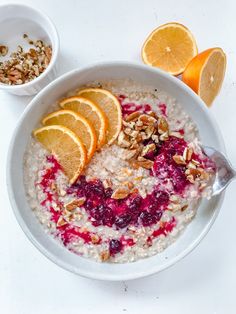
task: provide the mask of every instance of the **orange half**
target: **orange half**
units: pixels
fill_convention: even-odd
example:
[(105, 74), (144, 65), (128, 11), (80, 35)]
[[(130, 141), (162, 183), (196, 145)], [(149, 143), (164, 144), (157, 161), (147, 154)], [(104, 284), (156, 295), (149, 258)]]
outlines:
[(221, 88), (223, 81), (225, 73), (226, 65), (226, 56), (221, 48), (210, 48), (197, 55), (188, 65), (183, 73), (182, 80), (196, 92), (208, 106), (210, 106), (219, 92)]
[(145, 42), (142, 48), (142, 56), (143, 62), (147, 64), (161, 69), (168, 72), (173, 75), (178, 75), (182, 73), (185, 69), (190, 60), (196, 55), (198, 50), (195, 39), (190, 31), (184, 25), (177, 23), (173, 22), (162, 25), (154, 30), (148, 37)]

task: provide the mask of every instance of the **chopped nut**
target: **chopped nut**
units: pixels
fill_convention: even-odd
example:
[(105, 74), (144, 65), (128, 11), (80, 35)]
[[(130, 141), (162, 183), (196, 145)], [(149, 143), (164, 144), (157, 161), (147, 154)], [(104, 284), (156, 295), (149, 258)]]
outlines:
[(173, 161), (174, 160), (176, 164), (183, 165), (187, 164), (186, 163), (185, 158), (184, 160), (183, 156), (179, 155), (174, 155), (173, 157)]
[[(36, 41), (36, 43), (32, 42), (35, 48), (31, 48), (26, 53), (23, 49), (21, 45), (18, 46), (16, 51), (12, 53), (9, 59), (1, 63), (0, 64), (0, 82), (5, 84), (12, 85), (17, 85), (26, 83), (31, 81), (35, 78), (39, 76), (46, 68), (51, 60), (52, 50), (50, 46), (46, 46), (42, 41)], [(0, 57), (7, 53), (7, 46), (0, 46)], [(23, 38), (28, 39), (27, 34), (23, 34)]]
[(81, 198), (74, 200), (65, 205), (66, 210), (71, 211), (81, 206), (85, 203), (86, 199), (85, 197), (81, 197)]
[(63, 226), (67, 224), (67, 221), (61, 216), (60, 216), (57, 222), (57, 226), (59, 227)]
[(179, 210), (181, 210), (181, 205), (179, 204), (174, 203), (170, 203), (169, 205), (168, 203), (167, 209), (171, 211), (175, 212)]
[(196, 165), (194, 163), (190, 162), (187, 164), (187, 168), (189, 168), (196, 169)]
[(146, 159), (141, 161), (136, 160), (131, 162), (131, 166), (135, 169), (137, 169), (141, 167), (147, 169), (151, 169), (153, 166), (154, 162), (150, 160)]
[(130, 114), (126, 117), (126, 121), (128, 122), (137, 120), (138, 118), (141, 114), (142, 113), (137, 111), (135, 112), (134, 112)]
[(122, 171), (123, 174), (127, 176), (131, 176), (132, 174), (132, 170), (131, 170), (128, 168), (123, 168)]
[(133, 130), (128, 127), (126, 127), (123, 131), (125, 134), (130, 135), (132, 131)]
[(169, 126), (167, 120), (163, 117), (162, 117), (158, 119), (158, 130), (159, 134), (163, 134), (169, 131)]
[(126, 150), (124, 154), (124, 158), (125, 160), (129, 160), (133, 158), (138, 155), (139, 151), (138, 149), (134, 149), (130, 150)]
[(52, 182), (50, 186), (51, 190), (55, 191), (56, 189), (57, 191), (57, 186), (55, 182)]
[(194, 169), (192, 168), (188, 168), (185, 172), (187, 176), (187, 178), (191, 183), (195, 182), (195, 180), (201, 179), (208, 180), (209, 178), (209, 174), (205, 171), (203, 170), (205, 169), (199, 168)]
[(126, 186), (130, 191), (134, 186), (134, 184), (130, 181), (126, 181), (122, 183), (122, 186)]
[(109, 260), (110, 256), (110, 255), (109, 251), (102, 251), (100, 254), (100, 258), (102, 262), (103, 260), (103, 262)]
[(124, 132), (122, 130), (119, 134), (118, 139), (118, 145), (122, 146), (120, 147), (126, 148), (130, 146), (131, 145), (130, 142), (129, 143), (126, 139), (126, 136)]
[(153, 134), (155, 130), (154, 126), (149, 125), (145, 130), (146, 136), (147, 139), (151, 138), (151, 137)]
[(103, 182), (104, 188), (111, 188), (112, 186), (112, 180), (110, 179), (105, 179)]
[(161, 141), (165, 141), (169, 139), (169, 135), (168, 132), (164, 132), (166, 133), (161, 134), (159, 138)]
[(138, 120), (135, 124), (135, 126), (139, 127), (143, 127), (143, 125), (144, 125), (142, 121)]
[(8, 47), (4, 45), (0, 45), (0, 56), (6, 56), (8, 52)]
[(62, 189), (61, 188), (59, 192), (60, 196), (65, 196), (66, 195), (66, 191)]
[(154, 134), (156, 135), (152, 135), (151, 139), (152, 137), (152, 139), (155, 143), (159, 143), (159, 139), (158, 135)]
[(176, 131), (173, 131), (169, 133), (169, 135), (177, 138), (183, 138), (183, 135), (180, 133)]
[(124, 120), (123, 119), (123, 124), (126, 128), (127, 127), (131, 129), (134, 129), (136, 124), (134, 123), (136, 122), (130, 121), (132, 122), (127, 122)]
[(131, 130), (130, 136), (134, 138), (138, 138), (137, 137), (139, 133), (137, 130)]
[(193, 153), (193, 150), (191, 148), (185, 147), (183, 154), (183, 156), (184, 160), (189, 161), (190, 161)]
[(194, 159), (191, 160), (191, 161), (194, 165), (199, 166), (200, 166), (200, 162)]
[(148, 139), (148, 138), (145, 132), (141, 131), (143, 132), (140, 132), (140, 136), (142, 141)]
[(92, 234), (91, 237), (91, 241), (94, 245), (95, 244), (99, 243), (100, 239), (98, 235), (94, 234)]
[(138, 156), (137, 160), (140, 161), (146, 161), (147, 159), (142, 156)]
[(130, 190), (127, 188), (124, 187), (120, 187), (116, 189), (111, 196), (111, 198), (116, 199), (123, 199), (125, 198), (130, 194)]
[(152, 111), (150, 111), (149, 110), (148, 115), (154, 117), (157, 121), (158, 119), (158, 114), (157, 116), (156, 112)]
[(145, 114), (142, 114), (138, 119), (139, 122), (140, 120), (143, 124), (144, 125), (150, 126), (151, 125), (155, 124), (155, 123), (157, 120), (153, 117), (149, 115)]
[(132, 145), (131, 143), (130, 149), (139, 149), (139, 144), (136, 139), (135, 141), (133, 141)]
[(193, 175), (188, 175), (187, 178), (190, 183), (194, 183), (195, 181)]
[(150, 143), (152, 144), (149, 144), (143, 147), (143, 149), (141, 155), (144, 156), (147, 154), (156, 150), (156, 145), (154, 143)]

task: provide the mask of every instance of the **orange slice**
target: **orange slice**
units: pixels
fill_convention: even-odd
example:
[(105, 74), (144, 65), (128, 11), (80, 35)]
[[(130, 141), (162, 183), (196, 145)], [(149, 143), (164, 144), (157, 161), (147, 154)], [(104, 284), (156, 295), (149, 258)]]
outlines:
[(34, 130), (33, 134), (38, 141), (49, 151), (55, 156), (62, 168), (69, 180), (72, 185), (77, 179), (83, 169), (85, 165), (86, 159), (86, 151), (84, 146), (80, 139), (70, 130), (68, 128), (58, 125), (50, 125), (52, 126), (47, 126)]
[(226, 56), (221, 48), (210, 48), (197, 55), (188, 65), (183, 74), (182, 80), (196, 92), (203, 100), (208, 106), (210, 106), (220, 90), (222, 85), (225, 73), (226, 65)]
[(191, 59), (197, 54), (197, 47), (196, 42), (192, 34), (186, 27), (181, 24), (172, 22), (162, 25), (154, 30), (148, 37), (145, 42), (142, 48), (142, 56), (143, 62), (149, 65), (160, 68), (163, 70), (168, 72), (173, 75), (178, 75), (182, 73)]
[(91, 124), (81, 115), (71, 110), (60, 110), (49, 114), (42, 120), (42, 124), (45, 125), (60, 125), (64, 126), (68, 128), (76, 134), (81, 140), (85, 146), (87, 151), (87, 162), (90, 160), (94, 153), (96, 149), (97, 139), (95, 131)]
[(97, 136), (97, 148), (99, 149), (105, 143), (106, 137), (106, 132), (108, 125), (107, 119), (105, 113), (94, 103), (88, 99), (76, 96), (72, 96), (64, 99), (59, 102), (59, 103), (62, 108), (72, 110), (78, 113), (88, 120), (94, 128)]
[(86, 98), (92, 101), (98, 105), (105, 113), (108, 119), (107, 142), (109, 145), (113, 143), (118, 136), (122, 126), (122, 117), (121, 108), (120, 104), (118, 100), (113, 94), (106, 90), (98, 88), (89, 88), (79, 91), (78, 95)]

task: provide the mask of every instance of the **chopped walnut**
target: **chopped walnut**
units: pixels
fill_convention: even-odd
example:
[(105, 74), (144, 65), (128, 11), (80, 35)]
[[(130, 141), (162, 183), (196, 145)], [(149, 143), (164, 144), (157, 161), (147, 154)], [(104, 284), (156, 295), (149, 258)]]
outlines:
[(184, 150), (183, 155), (184, 160), (189, 161), (190, 161), (193, 153), (193, 150), (190, 148), (186, 147)]
[(141, 167), (147, 169), (151, 169), (153, 166), (154, 162), (150, 160), (146, 159), (144, 160), (135, 160), (131, 162), (131, 166), (132, 166), (136, 169), (140, 168)]
[(70, 202), (65, 205), (66, 210), (71, 211), (81, 206), (85, 203), (86, 199), (85, 197), (81, 197), (81, 198), (74, 200)]
[(164, 117), (160, 117), (158, 120), (158, 130), (159, 134), (163, 134), (169, 131), (169, 126), (167, 121)]
[(133, 121), (138, 119), (138, 117), (142, 114), (138, 111), (137, 111), (135, 112), (134, 112), (130, 114), (126, 117), (126, 121), (128, 122)]
[(186, 163), (186, 162), (183, 156), (179, 155), (175, 155), (173, 156), (173, 160), (174, 160), (176, 164), (183, 165), (187, 164)]
[(104, 188), (111, 188), (112, 186), (112, 180), (110, 179), (105, 179), (103, 182)]
[[(26, 83), (31, 81), (36, 78), (42, 73), (43, 73), (49, 64), (52, 56), (52, 48), (40, 40), (34, 41), (27, 41), (35, 47), (29, 49), (29, 51), (24, 51), (22, 47), (18, 46), (17, 50), (10, 55), (10, 59), (0, 63), (0, 82), (5, 84), (12, 85), (18, 85)], [(6, 46), (0, 46), (0, 56), (3, 56), (7, 54), (8, 50)], [(29, 37), (27, 34), (22, 35), (25, 39)]]
[(59, 227), (63, 226), (67, 224), (67, 221), (61, 216), (60, 216), (57, 222), (57, 226)]
[(147, 154), (156, 150), (156, 145), (154, 143), (150, 143), (152, 144), (149, 144), (143, 147), (142, 152), (142, 154), (140, 155), (145, 156)]
[(100, 239), (98, 235), (94, 234), (92, 235), (91, 236), (91, 241), (94, 245), (95, 244), (99, 243)]
[(100, 258), (102, 262), (103, 260), (103, 262), (109, 260), (110, 256), (110, 255), (109, 251), (102, 251), (100, 254)]
[(4, 45), (0, 45), (0, 56), (6, 56), (8, 52), (8, 47)]
[(120, 187), (116, 189), (111, 196), (111, 198), (116, 199), (123, 199), (127, 197), (130, 193), (130, 190), (126, 187)]

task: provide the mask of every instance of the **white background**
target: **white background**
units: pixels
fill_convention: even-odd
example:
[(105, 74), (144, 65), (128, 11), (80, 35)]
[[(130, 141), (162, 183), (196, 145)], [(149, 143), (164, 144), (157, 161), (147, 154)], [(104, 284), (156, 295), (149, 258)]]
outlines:
[[(236, 181), (229, 187), (220, 215), (209, 233), (197, 249), (178, 264), (159, 274), (143, 279), (127, 282), (108, 283), (90, 280), (76, 276), (61, 269), (49, 261), (37, 251), (24, 235), (14, 217), (8, 199), (5, 183), (6, 154), (15, 123), (29, 102), (30, 98), (11, 96), (0, 91), (0, 149), (1, 183), (0, 190), (1, 196), (0, 205), (0, 314), (10, 314), (99, 313), (179, 313), (183, 314), (192, 313), (236, 313), (236, 204), (235, 195)], [(225, 50), (228, 59), (227, 72), (222, 91), (210, 110), (217, 119), (225, 140), (228, 156), (236, 166), (236, 46), (236, 21), (234, 0), (200, 0), (196, 1), (178, 0), (114, 0), (66, 0), (56, 1), (50, 0), (18, 1), (43, 10), (52, 18), (58, 30), (61, 42), (60, 74), (72, 69), (95, 61), (114, 60), (127, 60), (140, 62), (140, 48), (147, 34), (158, 25), (170, 21), (178, 21), (189, 27), (195, 36), (200, 50), (219, 45)]]

